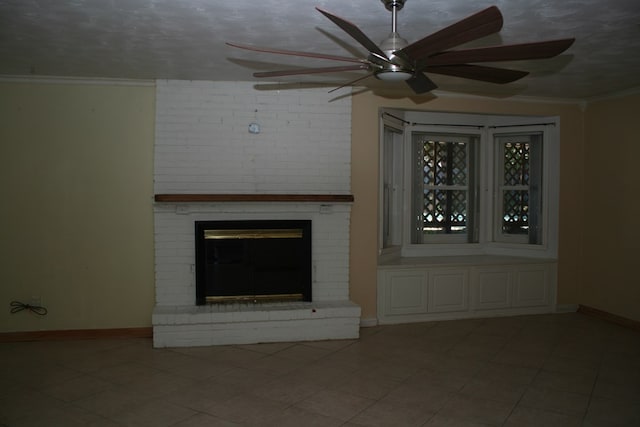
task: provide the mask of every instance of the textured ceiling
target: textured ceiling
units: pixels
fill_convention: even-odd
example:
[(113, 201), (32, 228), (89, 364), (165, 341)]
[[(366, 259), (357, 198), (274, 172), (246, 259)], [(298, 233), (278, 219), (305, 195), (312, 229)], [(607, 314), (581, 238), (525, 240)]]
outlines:
[[(0, 75), (57, 76), (92, 78), (217, 80), (248, 80), (267, 90), (271, 86), (252, 77), (253, 72), (296, 66), (330, 66), (337, 63), (244, 51), (225, 46), (227, 41), (294, 50), (302, 50), (342, 55), (362, 55), (362, 49), (347, 35), (313, 8), (318, 6), (354, 23), (376, 42), (388, 37), (391, 26), (391, 15), (379, 0), (116, 0), (0, 0)], [(504, 67), (531, 71), (528, 77), (505, 86), (432, 75), (440, 90), (494, 96), (520, 95), (562, 98), (587, 99), (640, 88), (640, 0), (628, 0), (407, 0), (404, 9), (398, 13), (398, 30), (402, 37), (412, 42), (492, 5), (498, 6), (504, 15), (504, 26), (499, 34), (474, 42), (474, 46), (517, 43), (571, 37), (577, 38), (575, 44), (561, 56), (546, 60), (500, 63)], [(353, 73), (279, 78), (280, 82), (320, 82), (337, 85), (360, 75)], [(364, 82), (368, 85), (381, 85), (372, 78)]]

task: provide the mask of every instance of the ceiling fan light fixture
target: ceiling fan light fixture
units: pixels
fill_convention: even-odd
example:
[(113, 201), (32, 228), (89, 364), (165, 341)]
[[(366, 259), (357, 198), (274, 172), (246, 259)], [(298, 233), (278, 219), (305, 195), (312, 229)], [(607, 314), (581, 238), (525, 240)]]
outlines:
[(413, 76), (413, 73), (405, 71), (382, 71), (375, 74), (375, 77), (381, 80), (386, 81), (405, 81), (409, 79)]

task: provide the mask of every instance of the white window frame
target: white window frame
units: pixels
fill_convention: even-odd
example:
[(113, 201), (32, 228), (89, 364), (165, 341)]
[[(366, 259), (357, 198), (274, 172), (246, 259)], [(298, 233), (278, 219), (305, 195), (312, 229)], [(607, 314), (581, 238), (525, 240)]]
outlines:
[[(402, 237), (403, 223), (402, 206), (404, 194), (403, 172), (404, 168), (404, 132), (402, 120), (393, 116), (383, 116), (380, 122), (380, 132), (381, 136), (379, 150), (380, 154), (379, 159), (380, 180), (379, 197), (379, 216), (381, 224), (379, 232), (379, 256), (399, 256), (402, 245)], [(388, 236), (385, 232), (385, 213), (389, 222)], [(392, 134), (391, 141), (387, 140), (388, 133)], [(384, 203), (386, 197), (390, 204)]]
[[(393, 248), (403, 257), (457, 256), (476, 255), (499, 255), (557, 259), (558, 233), (559, 180), (560, 176), (559, 165), (559, 117), (521, 116), (507, 116), (472, 114), (413, 112), (404, 112), (404, 148), (403, 179), (398, 193), (403, 195), (400, 210), (395, 212), (395, 223), (402, 229), (401, 245)], [(415, 130), (437, 133), (480, 134), (478, 190), (479, 216), (477, 223), (478, 243), (433, 243), (411, 244), (412, 187), (412, 132)], [(543, 227), (541, 244), (513, 241), (501, 241), (495, 238), (495, 231), (499, 224), (495, 218), (501, 210), (496, 209), (495, 145), (493, 136), (499, 134), (536, 131), (544, 131), (542, 162), (543, 173), (542, 184), (542, 221)], [(388, 253), (389, 248), (382, 248), (382, 206), (380, 206), (380, 255)], [(380, 168), (381, 174), (384, 157), (381, 144), (380, 157)], [(381, 193), (380, 205), (382, 205), (382, 183), (380, 183)], [(383, 125), (381, 120), (380, 134), (383, 135)]]
[[(493, 163), (490, 168), (494, 172), (489, 178), (489, 184), (487, 190), (493, 194), (495, 216), (489, 219), (495, 220), (488, 228), (492, 231), (491, 238), (486, 245), (486, 252), (498, 255), (515, 255), (557, 259), (559, 208), (560, 169), (559, 128), (559, 118), (551, 117), (540, 121), (545, 124), (513, 126), (505, 125), (489, 129), (489, 140), (493, 144), (495, 135), (543, 132), (542, 151), (542, 207), (541, 211), (542, 227), (541, 240), (540, 244), (530, 244), (526, 241), (516, 238), (510, 238), (499, 232), (501, 228), (500, 216), (501, 208), (497, 206), (499, 202), (498, 187), (495, 182), (496, 178), (495, 173), (497, 169)], [(492, 156), (491, 161), (495, 162), (496, 156)]]
[[(504, 171), (504, 142), (520, 142), (522, 134), (527, 137), (538, 133), (542, 134), (542, 139), (540, 143), (542, 147), (542, 155), (540, 159), (542, 168), (541, 172), (540, 204), (544, 201), (546, 192), (544, 179), (545, 173), (544, 169), (545, 165), (544, 156), (545, 141), (544, 134), (539, 128), (520, 128), (512, 130), (514, 132), (504, 132), (504, 128), (497, 132), (490, 132), (489, 138), (493, 140), (495, 165), (494, 170), (494, 209), (493, 240), (497, 242), (510, 243), (528, 244), (529, 240), (529, 234), (508, 234), (502, 232), (503, 210), (503, 190), (507, 189), (516, 190), (525, 190), (529, 192), (531, 201), (531, 185), (503, 186), (502, 182)], [(543, 204), (540, 211), (540, 218), (543, 230), (546, 223), (545, 212)]]
[[(481, 143), (470, 140), (473, 138), (481, 139), (481, 133), (477, 131), (468, 131), (458, 128), (438, 128), (426, 126), (413, 126), (410, 133), (423, 133), (438, 139), (465, 142), (469, 144), (479, 144)], [(460, 244), (467, 245), (467, 234), (442, 235), (436, 234), (428, 237), (428, 242), (416, 243), (416, 245), (433, 244)], [(468, 190), (469, 197), (478, 200), (477, 190), (478, 186), (477, 184), (474, 189), (470, 184), (463, 188)], [(410, 158), (405, 160), (405, 164), (414, 165), (415, 146), (413, 148), (413, 139), (411, 136), (411, 151), (409, 154)], [(408, 182), (410, 183), (414, 181), (413, 177), (414, 171), (411, 166), (408, 170)], [(478, 222), (474, 215), (469, 215), (476, 223), (468, 225), (473, 230), (477, 230), (477, 226)], [(414, 222), (410, 212), (408, 220), (410, 221), (410, 227), (412, 227)], [(408, 242), (412, 242), (412, 231), (409, 227), (409, 238)], [(470, 146), (470, 150), (475, 150), (479, 154), (481, 150)], [(477, 163), (472, 169), (479, 168), (479, 158)], [(447, 186), (447, 189), (456, 189), (456, 186)], [(413, 202), (409, 208), (413, 213)], [(412, 196), (417, 197), (414, 192), (410, 190)], [(479, 173), (475, 173), (479, 178)], [(473, 232), (477, 235), (477, 231)]]

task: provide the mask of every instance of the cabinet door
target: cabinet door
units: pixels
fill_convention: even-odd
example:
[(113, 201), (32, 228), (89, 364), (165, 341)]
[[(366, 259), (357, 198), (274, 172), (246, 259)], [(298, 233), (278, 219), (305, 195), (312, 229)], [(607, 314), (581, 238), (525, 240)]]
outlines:
[(384, 314), (389, 315), (416, 314), (426, 313), (427, 309), (426, 274), (424, 271), (415, 271), (401, 271), (389, 272), (385, 274), (384, 283), (384, 299), (383, 306)]
[(429, 271), (428, 280), (429, 289), (428, 304), (429, 312), (444, 312), (465, 311), (469, 308), (468, 299), (468, 268), (462, 268), (458, 269), (433, 269)]
[(472, 274), (473, 304), (474, 309), (482, 310), (483, 309), (491, 309), (510, 308), (512, 301), (512, 290), (513, 268), (505, 266), (494, 266), (490, 267), (483, 267), (475, 268)]
[(529, 307), (544, 306), (549, 304), (550, 268), (546, 265), (531, 265), (519, 267), (515, 273), (514, 288), (514, 299), (513, 306), (518, 307)]

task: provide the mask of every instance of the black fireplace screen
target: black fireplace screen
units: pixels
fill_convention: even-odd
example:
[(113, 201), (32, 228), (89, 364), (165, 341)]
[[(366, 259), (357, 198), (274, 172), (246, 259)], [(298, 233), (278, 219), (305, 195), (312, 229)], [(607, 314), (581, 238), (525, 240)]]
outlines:
[(311, 220), (253, 220), (241, 221), (195, 221), (196, 263), (196, 305), (219, 302), (258, 301), (288, 301), (292, 300), (311, 301)]

